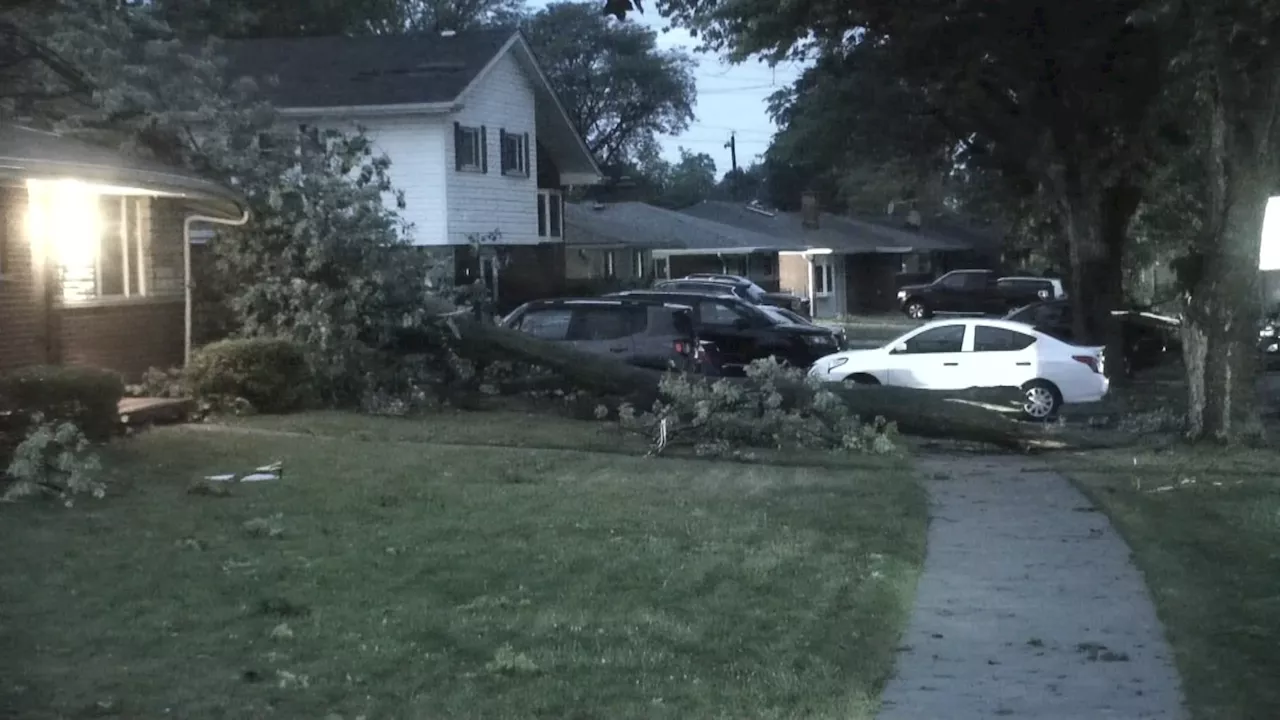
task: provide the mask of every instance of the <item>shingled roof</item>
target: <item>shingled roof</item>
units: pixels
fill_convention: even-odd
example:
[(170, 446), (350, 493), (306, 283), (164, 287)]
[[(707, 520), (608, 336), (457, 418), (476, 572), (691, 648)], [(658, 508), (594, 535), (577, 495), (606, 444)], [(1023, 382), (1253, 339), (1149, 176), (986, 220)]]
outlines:
[(275, 106), (283, 108), (318, 108), (445, 103), (454, 101), (518, 33), (512, 29), (463, 32), (452, 35), (422, 34), (256, 39), (225, 41), (224, 51), (232, 77), (277, 78), (277, 83), (260, 82), (262, 94)]
[(595, 206), (588, 204), (566, 204), (566, 244), (573, 246), (598, 246), (619, 245), (657, 249), (722, 251), (751, 249), (766, 250), (804, 250), (805, 246), (783, 237), (762, 234), (640, 202), (621, 202)]

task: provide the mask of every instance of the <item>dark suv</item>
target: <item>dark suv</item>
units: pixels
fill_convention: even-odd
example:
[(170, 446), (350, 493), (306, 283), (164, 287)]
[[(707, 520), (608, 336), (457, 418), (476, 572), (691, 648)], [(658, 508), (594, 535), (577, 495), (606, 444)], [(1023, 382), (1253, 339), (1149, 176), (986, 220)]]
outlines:
[(780, 323), (755, 305), (730, 295), (674, 292), (651, 290), (618, 292), (610, 296), (671, 302), (689, 306), (693, 312), (694, 327), (700, 340), (711, 342), (715, 364), (725, 373), (735, 373), (752, 361), (770, 357), (797, 367), (806, 368), (819, 358), (840, 351), (840, 343), (834, 331), (820, 326)]
[(709, 360), (700, 352), (690, 306), (661, 300), (593, 298), (540, 300), (524, 304), (503, 319), (500, 324), (544, 340), (566, 342), (583, 351), (616, 357), (636, 366), (662, 370), (673, 369), (695, 371), (710, 369), (701, 366)]
[[(1128, 375), (1152, 368), (1180, 357), (1179, 323), (1177, 319), (1137, 310), (1114, 310), (1113, 314), (1120, 324), (1124, 350), (1122, 370)], [(1004, 319), (1025, 323), (1046, 334), (1069, 343), (1075, 343), (1072, 308), (1067, 300), (1052, 300), (1032, 304), (1012, 312)]]

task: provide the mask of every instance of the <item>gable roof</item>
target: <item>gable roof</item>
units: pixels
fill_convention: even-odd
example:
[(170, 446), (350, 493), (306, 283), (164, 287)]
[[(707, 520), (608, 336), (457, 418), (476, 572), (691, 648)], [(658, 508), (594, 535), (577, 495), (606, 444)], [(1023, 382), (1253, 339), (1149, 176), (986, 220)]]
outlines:
[(446, 104), (454, 102), (516, 37), (516, 31), (505, 29), (468, 32), (447, 36), (428, 34), (270, 38), (225, 41), (223, 52), (228, 60), (228, 71), (233, 77), (276, 78), (277, 83), (259, 83), (265, 98), (279, 108), (334, 108), (343, 107)]
[(799, 213), (767, 211), (742, 204), (719, 201), (705, 201), (680, 212), (755, 233), (779, 238), (779, 243), (806, 248), (822, 248), (844, 253), (885, 253), (921, 251), (950, 251), (971, 249), (971, 243), (958, 238), (950, 238), (938, 233), (923, 233), (829, 213), (820, 213), (818, 228), (806, 228)]
[(804, 250), (805, 246), (790, 243), (785, 239), (755, 232), (641, 202), (621, 202), (599, 205), (567, 202), (565, 214), (566, 246), (576, 247), (617, 245), (655, 249), (727, 251), (742, 252), (749, 249), (768, 250)]

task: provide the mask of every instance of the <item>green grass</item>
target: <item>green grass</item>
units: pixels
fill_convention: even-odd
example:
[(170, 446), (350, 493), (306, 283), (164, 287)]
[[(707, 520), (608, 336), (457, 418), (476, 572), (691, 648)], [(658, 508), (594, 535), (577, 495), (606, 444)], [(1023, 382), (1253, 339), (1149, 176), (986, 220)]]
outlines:
[[(133, 718), (322, 718), (329, 714), (375, 718), (871, 718), (905, 621), (924, 550), (924, 493), (902, 465), (876, 459), (823, 468), (658, 459), (604, 453), (430, 444), (472, 439), (482, 428), (511, 442), (571, 444), (582, 424), (485, 414), (411, 422), (319, 414), (248, 422), (257, 428), (310, 432), (310, 436), (174, 428), (151, 431), (106, 451), (113, 490), (104, 501), (81, 500), (74, 507), (0, 506), (7, 548), (0, 569), (0, 716), (34, 719), (112, 715)], [(234, 485), (229, 498), (187, 494), (189, 481), (219, 471), (240, 471), (281, 459), (287, 471), (280, 482)]]
[(1173, 647), (1193, 716), (1197, 720), (1280, 718), (1280, 551), (1280, 454), (1273, 451), (1209, 451), (1180, 448), (1172, 450), (1083, 455), (1060, 459), (1059, 464), (1106, 511), (1129, 542), (1144, 573)]

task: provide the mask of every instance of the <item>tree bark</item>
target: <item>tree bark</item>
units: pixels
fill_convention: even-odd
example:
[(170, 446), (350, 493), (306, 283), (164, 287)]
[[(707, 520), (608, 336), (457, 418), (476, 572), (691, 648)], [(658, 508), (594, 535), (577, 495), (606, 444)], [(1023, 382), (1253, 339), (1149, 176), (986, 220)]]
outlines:
[[(1257, 323), (1261, 314), (1259, 258), (1262, 223), (1272, 183), (1271, 170), (1275, 165), (1270, 140), (1274, 107), (1258, 112), (1228, 90), (1239, 84), (1219, 76), (1208, 108), (1206, 170), (1210, 188), (1204, 228), (1193, 247), (1190, 289), (1184, 320), (1183, 339), (1188, 389), (1187, 439), (1227, 444), (1260, 436), (1256, 342)], [(1268, 92), (1273, 102), (1277, 94)]]
[(1123, 186), (1103, 187), (1101, 179), (1089, 176), (1081, 167), (1073, 166), (1063, 169), (1054, 185), (1063, 222), (1069, 262), (1069, 298), (1073, 312), (1073, 332), (1077, 344), (1106, 347), (1107, 373), (1112, 378), (1123, 377), (1123, 345), (1119, 324), (1111, 313), (1118, 305), (1123, 295), (1123, 245), (1129, 221), (1136, 209), (1136, 200), (1130, 205), (1129, 190)]

